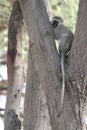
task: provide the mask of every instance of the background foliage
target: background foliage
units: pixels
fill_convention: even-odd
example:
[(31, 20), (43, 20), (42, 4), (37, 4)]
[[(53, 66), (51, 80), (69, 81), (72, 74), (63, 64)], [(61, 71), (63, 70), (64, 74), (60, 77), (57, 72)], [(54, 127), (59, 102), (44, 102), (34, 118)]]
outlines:
[(8, 0), (0, 0), (0, 50), (6, 50), (7, 40), (7, 33), (8, 23), (10, 15), (12, 4), (12, 2)]
[(77, 15), (78, 7), (79, 0), (51, 0), (51, 4), (54, 14), (58, 15), (62, 17), (66, 26), (68, 26), (74, 33), (75, 29)]

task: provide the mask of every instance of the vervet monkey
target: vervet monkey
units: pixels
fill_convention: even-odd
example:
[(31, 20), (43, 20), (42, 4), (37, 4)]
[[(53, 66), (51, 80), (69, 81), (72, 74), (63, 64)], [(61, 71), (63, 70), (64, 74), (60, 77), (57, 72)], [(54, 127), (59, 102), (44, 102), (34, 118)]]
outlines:
[(55, 16), (52, 18), (52, 22), (51, 20), (52, 24), (53, 30), (55, 37), (56, 40), (59, 40), (59, 52), (61, 60), (61, 64), (62, 78), (62, 89), (61, 100), (60, 109), (57, 117), (59, 117), (61, 114), (63, 106), (64, 95), (65, 89), (65, 67), (64, 69), (65, 61), (65, 57), (69, 55), (73, 40), (74, 35), (73, 34), (70, 30), (71, 29), (68, 29), (63, 23), (63, 19), (62, 21), (61, 17)]

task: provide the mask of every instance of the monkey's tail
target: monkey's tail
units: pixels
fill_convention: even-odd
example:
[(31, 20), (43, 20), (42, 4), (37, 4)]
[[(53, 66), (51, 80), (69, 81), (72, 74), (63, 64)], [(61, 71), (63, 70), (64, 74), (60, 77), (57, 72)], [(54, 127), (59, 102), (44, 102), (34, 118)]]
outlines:
[(65, 54), (63, 53), (61, 53), (61, 65), (62, 79), (62, 87), (61, 100), (60, 108), (59, 112), (57, 116), (58, 117), (61, 115), (63, 107), (64, 96), (65, 88), (65, 67), (64, 69), (65, 61)]

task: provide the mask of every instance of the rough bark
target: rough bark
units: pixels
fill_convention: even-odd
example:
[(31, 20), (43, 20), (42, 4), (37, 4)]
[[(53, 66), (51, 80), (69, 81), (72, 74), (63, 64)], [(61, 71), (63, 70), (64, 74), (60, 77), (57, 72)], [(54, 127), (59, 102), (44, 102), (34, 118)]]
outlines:
[(75, 117), (77, 117), (78, 121), (80, 124), (80, 129), (85, 130), (86, 130), (85, 123), (85, 117), (84, 112), (85, 114), (85, 109), (87, 101), (87, 1), (85, 0), (80, 0), (78, 15), (76, 29), (74, 40), (71, 53), (69, 60), (70, 58), (69, 70), (68, 70), (70, 77), (72, 80), (72, 89), (71, 93), (72, 91), (72, 96), (71, 101), (73, 98), (73, 100), (72, 104), (75, 111)]
[[(24, 129), (39, 130), (44, 130), (42, 129), (46, 130), (50, 129), (49, 120), (49, 115), (47, 105), (46, 98), (45, 96), (41, 85), (37, 74), (34, 66), (32, 62), (32, 56), (29, 50), (29, 59), (28, 66), (27, 85), (25, 97), (24, 113)], [(48, 2), (48, 3), (45, 3), (48, 11), (49, 12), (51, 13), (51, 9), (50, 5), (49, 5), (49, 1), (45, 1)], [(26, 121), (27, 119), (27, 123)]]
[(46, 102), (46, 98), (44, 94), (41, 86), (40, 83), (38, 76), (35, 69), (34, 64), (33, 65), (31, 54), (29, 50), (29, 55), (28, 68), (27, 83), (25, 98), (24, 111), (24, 130), (48, 130), (49, 128), (49, 115)]
[[(57, 89), (59, 85), (57, 76), (57, 72), (60, 72), (60, 70), (58, 70), (58, 65), (59, 67), (58, 61), (58, 57), (56, 48), (54, 45), (53, 35), (51, 31), (50, 30), (51, 26), (49, 25), (49, 21), (46, 12), (44, 11), (45, 7), (43, 1), (39, 2), (41, 1), (27, 1), (21, 1), (22, 12), (24, 13), (24, 16), (28, 31), (30, 43), (30, 45), (29, 45), (32, 58), (35, 68), (36, 71), (39, 77), (41, 85), (43, 86), (43, 89), (46, 96), (48, 107), (51, 117), (51, 122), (53, 125), (53, 129), (58, 129), (57, 121), (58, 103), (57, 105), (58, 100), (56, 90)], [(41, 4), (41, 7), (40, 8), (40, 4)], [(52, 54), (56, 53), (55, 54), (55, 55)], [(46, 23), (45, 21), (46, 19)], [(49, 46), (50, 44), (50, 48)]]
[(8, 79), (8, 90), (6, 106), (5, 117), (5, 130), (11, 130), (15, 129), (19, 130), (20, 129), (19, 125), (21, 124), (17, 125), (17, 121), (18, 119), (16, 114), (19, 114), (19, 108), (21, 96), (21, 92), (23, 83), (22, 72), (22, 47), (21, 49), (22, 45), (22, 16), (20, 7), (18, 2), (16, 1), (15, 0), (11, 14), (11, 15), (9, 23), (8, 38), (8, 46), (7, 59), (7, 63)]

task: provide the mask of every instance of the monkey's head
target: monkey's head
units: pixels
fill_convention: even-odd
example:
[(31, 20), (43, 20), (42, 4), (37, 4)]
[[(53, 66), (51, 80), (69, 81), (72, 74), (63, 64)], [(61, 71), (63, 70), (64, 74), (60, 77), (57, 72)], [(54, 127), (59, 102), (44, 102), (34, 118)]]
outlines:
[(62, 25), (63, 23), (63, 19), (62, 18), (58, 16), (54, 16), (52, 19), (52, 26), (53, 28), (57, 28), (58, 25)]

